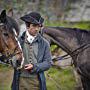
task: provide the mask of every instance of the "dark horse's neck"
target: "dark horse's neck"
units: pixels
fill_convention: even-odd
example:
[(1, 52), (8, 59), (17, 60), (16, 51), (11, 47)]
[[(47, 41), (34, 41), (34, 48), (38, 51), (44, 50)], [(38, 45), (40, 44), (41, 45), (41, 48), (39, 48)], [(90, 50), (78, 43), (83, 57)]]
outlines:
[[(71, 28), (57, 27), (45, 27), (43, 30), (44, 33), (50, 37), (51, 37), (51, 42), (54, 42), (58, 45), (65, 51), (69, 54), (70, 53), (77, 49), (78, 48), (83, 44), (88, 41), (89, 40), (87, 40), (83, 42), (84, 39), (89, 36), (90, 32), (85, 30), (75, 29), (77, 28)], [(89, 39), (88, 37), (87, 39)]]

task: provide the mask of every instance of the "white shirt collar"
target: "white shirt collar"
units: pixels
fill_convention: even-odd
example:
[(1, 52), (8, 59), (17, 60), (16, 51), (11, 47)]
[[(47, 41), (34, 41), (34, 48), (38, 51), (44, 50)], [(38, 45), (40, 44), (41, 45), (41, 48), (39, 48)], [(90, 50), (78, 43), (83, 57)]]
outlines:
[(31, 43), (33, 42), (36, 36), (33, 36), (29, 34), (28, 29), (26, 32), (28, 42)]

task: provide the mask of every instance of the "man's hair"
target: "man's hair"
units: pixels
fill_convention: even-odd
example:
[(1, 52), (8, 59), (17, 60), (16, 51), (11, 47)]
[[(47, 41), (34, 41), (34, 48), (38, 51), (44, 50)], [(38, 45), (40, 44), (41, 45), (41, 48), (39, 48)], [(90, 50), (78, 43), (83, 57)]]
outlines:
[(25, 22), (27, 28), (28, 27), (29, 27), (31, 23), (27, 22)]

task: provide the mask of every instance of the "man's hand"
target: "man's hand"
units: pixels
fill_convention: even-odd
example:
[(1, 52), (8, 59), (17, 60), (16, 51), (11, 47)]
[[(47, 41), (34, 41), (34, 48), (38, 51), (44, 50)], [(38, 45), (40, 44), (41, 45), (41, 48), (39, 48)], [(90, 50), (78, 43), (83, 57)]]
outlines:
[(32, 70), (33, 66), (33, 64), (26, 64), (24, 69), (27, 70)]

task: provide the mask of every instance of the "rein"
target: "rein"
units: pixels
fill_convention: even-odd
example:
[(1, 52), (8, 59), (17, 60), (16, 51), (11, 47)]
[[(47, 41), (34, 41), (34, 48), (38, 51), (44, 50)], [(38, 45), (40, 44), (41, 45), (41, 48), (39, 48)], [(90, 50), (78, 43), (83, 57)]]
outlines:
[[(83, 45), (68, 54), (66, 54), (62, 56), (56, 57), (52, 59), (57, 59), (57, 60), (64, 60), (64, 59), (67, 59), (79, 54), (82, 51), (90, 47), (90, 43), (87, 43)], [(69, 56), (69, 55), (71, 55)], [(70, 56), (72, 56), (70, 57)], [(69, 57), (68, 56), (69, 56)]]

